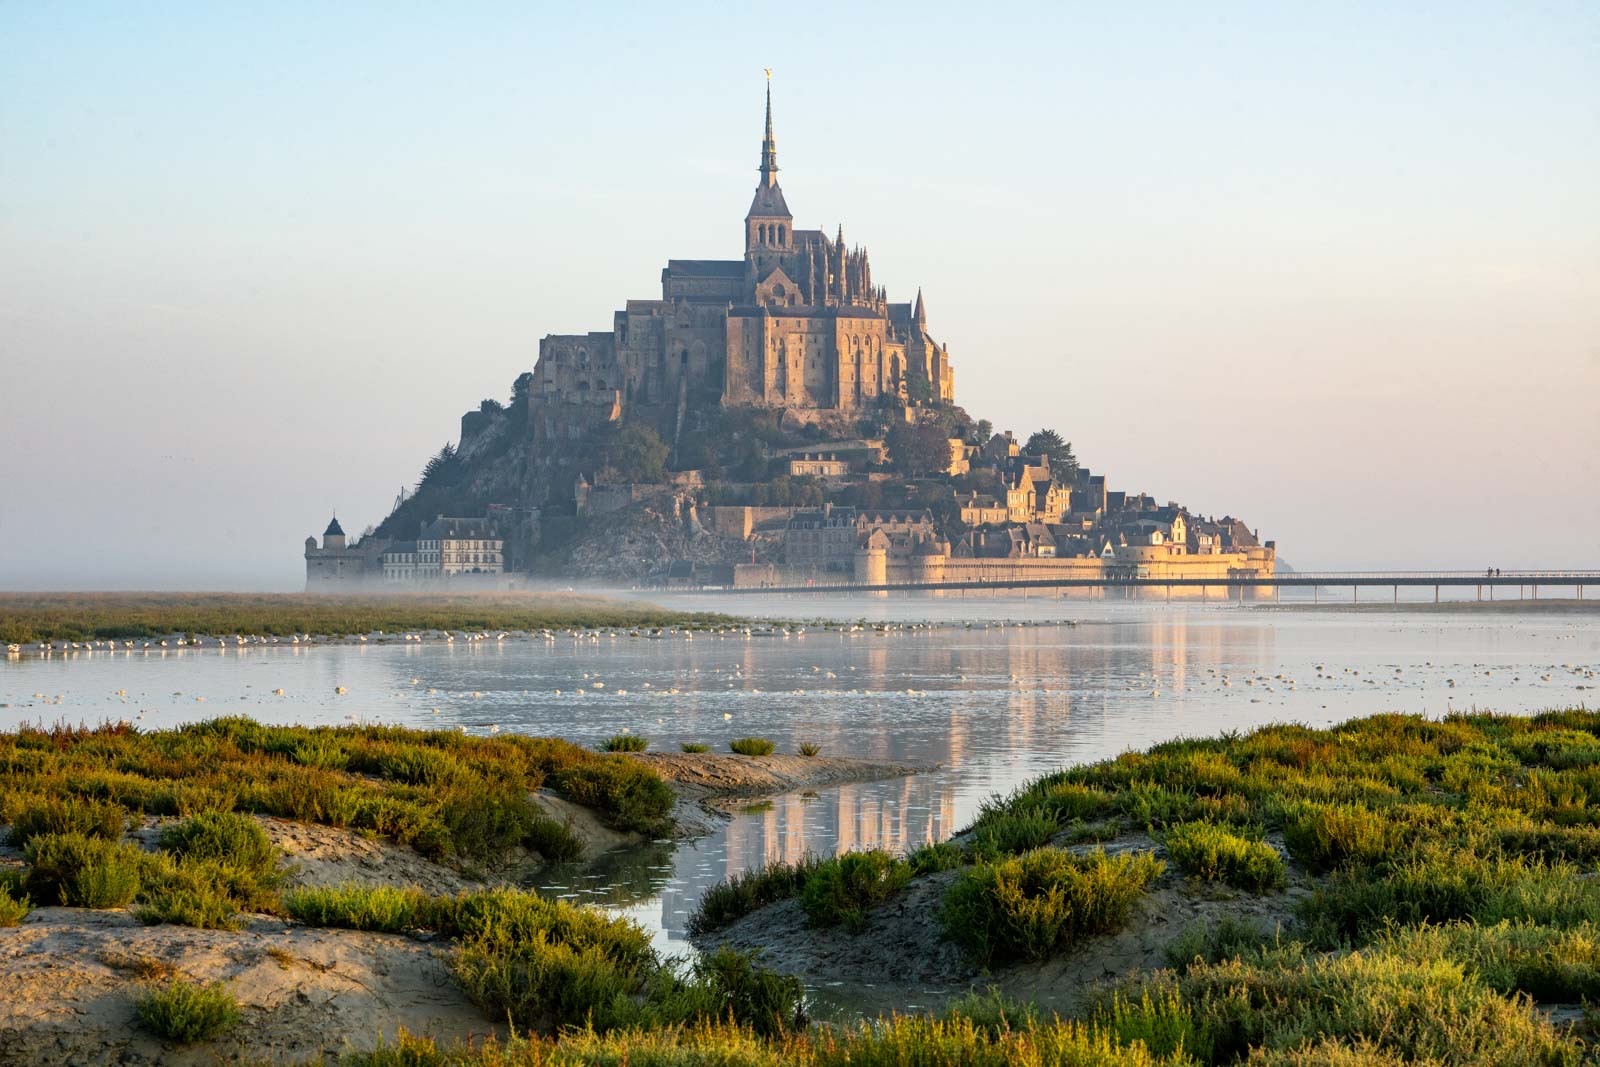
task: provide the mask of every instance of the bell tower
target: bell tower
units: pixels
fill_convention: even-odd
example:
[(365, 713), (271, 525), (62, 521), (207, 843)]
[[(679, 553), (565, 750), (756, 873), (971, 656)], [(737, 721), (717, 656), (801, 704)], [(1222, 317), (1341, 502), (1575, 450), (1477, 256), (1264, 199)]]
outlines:
[(766, 70), (767, 79), (765, 135), (762, 144), (759, 182), (749, 211), (745, 219), (746, 232), (745, 241), (746, 259), (752, 261), (762, 253), (786, 253), (794, 248), (792, 218), (777, 179), (778, 168), (773, 127), (770, 81), (770, 68)]

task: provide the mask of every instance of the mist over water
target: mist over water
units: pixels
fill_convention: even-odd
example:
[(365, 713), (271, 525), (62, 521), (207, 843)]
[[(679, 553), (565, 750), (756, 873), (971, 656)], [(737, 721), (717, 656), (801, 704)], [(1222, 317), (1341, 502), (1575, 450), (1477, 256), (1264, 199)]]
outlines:
[[(331, 724), (358, 721), (560, 736), (588, 746), (623, 730), (647, 736), (656, 751), (697, 740), (721, 751), (734, 736), (769, 736), (783, 752), (812, 741), (826, 754), (940, 766), (932, 773), (817, 789), (739, 805), (721, 831), (693, 842), (634, 850), (586, 876), (548, 876), (542, 888), (623, 910), (651, 929), (663, 947), (682, 952), (685, 922), (705, 889), (738, 870), (813, 853), (876, 847), (898, 852), (947, 837), (971, 821), (982, 801), (1050, 770), (1184, 735), (1208, 735), (1286, 720), (1319, 725), (1386, 710), (1434, 715), (1474, 708), (1516, 713), (1596, 702), (1599, 690), (1600, 615), (1346, 614), (1012, 600), (866, 601), (840, 599), (787, 602), (789, 615), (944, 620), (929, 628), (846, 632), (810, 629), (787, 636), (511, 639), (497, 642), (89, 652), (0, 662), (0, 729), (21, 723), (129, 718), (150, 729), (232, 713), (276, 723)], [(771, 602), (735, 605), (772, 612)]]

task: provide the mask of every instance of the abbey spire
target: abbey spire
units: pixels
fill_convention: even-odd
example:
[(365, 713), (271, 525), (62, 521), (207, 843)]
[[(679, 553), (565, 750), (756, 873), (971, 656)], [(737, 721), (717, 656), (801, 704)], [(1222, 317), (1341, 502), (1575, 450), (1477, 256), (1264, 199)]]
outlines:
[(767, 75), (765, 132), (761, 151), (760, 180), (745, 220), (746, 230), (745, 250), (747, 259), (765, 252), (786, 252), (793, 249), (792, 218), (777, 180), (776, 153), (771, 101), (770, 68)]
[(773, 127), (770, 74), (769, 70), (766, 92), (766, 106), (765, 135), (762, 147), (762, 156), (760, 169), (762, 187), (770, 187), (778, 185), (776, 175), (779, 168), (776, 161), (776, 151)]

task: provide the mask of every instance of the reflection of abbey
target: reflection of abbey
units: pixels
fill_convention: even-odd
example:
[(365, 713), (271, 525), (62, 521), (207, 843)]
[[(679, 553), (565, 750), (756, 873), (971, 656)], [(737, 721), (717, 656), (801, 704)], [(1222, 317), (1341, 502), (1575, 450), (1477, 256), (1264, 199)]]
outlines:
[(715, 394), (723, 405), (782, 409), (794, 419), (805, 420), (891, 403), (950, 401), (954, 392), (947, 350), (929, 336), (920, 291), (914, 303), (891, 303), (884, 288), (874, 284), (867, 251), (846, 246), (841, 229), (831, 238), (820, 230), (796, 229), (779, 182), (769, 88), (759, 182), (743, 225), (743, 258), (735, 260), (671, 259), (663, 271), (661, 299), (628, 301), (606, 332), (544, 337), (531, 387), (536, 436), (577, 438), (588, 425), (636, 414), (665, 414), (649, 421), (668, 426), (693, 396)]

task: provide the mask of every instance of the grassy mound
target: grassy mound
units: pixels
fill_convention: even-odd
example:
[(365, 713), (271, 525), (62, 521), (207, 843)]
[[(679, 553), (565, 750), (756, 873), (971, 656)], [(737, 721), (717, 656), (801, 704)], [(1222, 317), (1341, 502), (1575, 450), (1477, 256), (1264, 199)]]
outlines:
[(7, 790), (0, 807), (14, 845), (51, 832), (115, 839), (132, 814), (169, 816), (221, 812), (253, 813), (374, 832), (437, 860), (470, 863), (493, 862), (514, 848), (529, 848), (552, 860), (572, 859), (582, 848), (565, 825), (544, 815), (528, 794), (545, 787), (593, 810), (614, 828), (652, 832), (663, 830), (672, 804), (672, 792), (657, 774), (634, 760), (596, 753), (565, 741), (506, 735), (478, 739), (446, 731), (421, 731), (395, 727), (272, 727), (244, 718), (227, 718), (146, 734), (125, 723), (92, 728), (28, 728), (0, 735), (0, 766), (7, 768)]

